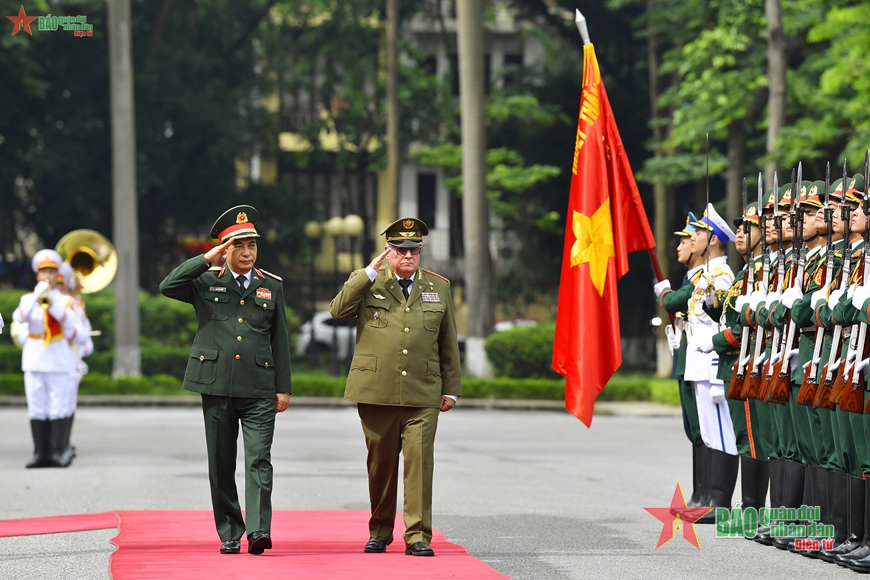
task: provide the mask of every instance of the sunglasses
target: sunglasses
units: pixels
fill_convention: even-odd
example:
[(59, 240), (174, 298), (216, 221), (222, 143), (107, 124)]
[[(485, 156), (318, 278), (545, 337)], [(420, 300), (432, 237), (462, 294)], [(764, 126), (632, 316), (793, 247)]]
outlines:
[(413, 256), (417, 256), (421, 254), (422, 246), (412, 248), (398, 247), (390, 245), (391, 249), (397, 253), (401, 255), (405, 255), (409, 253)]

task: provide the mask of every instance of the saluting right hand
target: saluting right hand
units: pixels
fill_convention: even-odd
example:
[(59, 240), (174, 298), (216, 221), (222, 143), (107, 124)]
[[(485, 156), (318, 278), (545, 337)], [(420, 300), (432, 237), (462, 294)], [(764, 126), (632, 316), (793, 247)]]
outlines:
[(226, 256), (226, 251), (229, 246), (233, 241), (232, 237), (225, 242), (215, 247), (210, 250), (204, 255), (204, 259), (206, 263), (210, 264), (216, 262), (220, 258)]
[(393, 250), (390, 246), (387, 246), (383, 252), (372, 260), (368, 267), (372, 269), (377, 272), (384, 261)]

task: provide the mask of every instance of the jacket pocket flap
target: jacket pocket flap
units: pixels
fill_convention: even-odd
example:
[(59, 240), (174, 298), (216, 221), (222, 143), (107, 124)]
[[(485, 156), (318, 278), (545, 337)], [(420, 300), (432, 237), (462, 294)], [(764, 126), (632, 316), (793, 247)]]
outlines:
[(351, 370), (359, 370), (376, 371), (377, 367), (377, 355), (353, 355)]
[(205, 299), (209, 302), (225, 303), (229, 301), (229, 295), (226, 293), (210, 292), (205, 295)]
[(427, 362), (427, 375), (437, 376), (441, 376), (441, 372), (440, 361), (431, 360)]
[(390, 309), (390, 302), (387, 298), (381, 299), (374, 298), (372, 295), (367, 295), (365, 298), (365, 307), (373, 307), (388, 310)]
[(257, 365), (262, 366), (266, 368), (274, 368), (274, 359), (271, 354), (261, 353), (256, 353), (255, 358)]
[(191, 349), (190, 357), (201, 361), (208, 360), (216, 360), (218, 356), (218, 349), (215, 347), (211, 347), (194, 345)]
[(275, 310), (275, 304), (272, 300), (268, 300), (259, 298), (255, 298), (255, 302), (258, 307), (264, 310)]

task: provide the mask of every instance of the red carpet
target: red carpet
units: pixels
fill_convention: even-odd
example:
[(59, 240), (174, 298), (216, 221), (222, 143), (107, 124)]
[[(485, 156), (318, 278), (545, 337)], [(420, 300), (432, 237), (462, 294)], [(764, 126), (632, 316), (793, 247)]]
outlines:
[(114, 512), (103, 512), (105, 513), (61, 516), (7, 520), (0, 521), (0, 537), (47, 534), (117, 528), (119, 524), (119, 516)]
[(246, 542), (242, 539), (242, 553), (238, 555), (222, 555), (218, 552), (220, 545), (210, 511), (119, 511), (88, 515), (0, 521), (1, 536), (66, 532), (121, 527), (113, 542), (119, 548), (111, 556), (110, 573), (113, 580), (143, 579), (184, 580), (248, 579), (254, 577), (355, 580), (360, 579), (388, 580), (394, 578), (446, 578), (475, 580), (502, 579), (506, 577), (469, 555), (463, 547), (448, 542), (442, 532), (434, 531), (432, 546), (436, 553), (434, 558), (405, 556), (401, 533), (404, 529), (400, 513), (397, 517), (395, 541), (385, 554), (364, 554), (362, 549), (367, 539), (368, 511), (274, 511), (272, 529), (273, 549), (260, 556), (246, 554)]

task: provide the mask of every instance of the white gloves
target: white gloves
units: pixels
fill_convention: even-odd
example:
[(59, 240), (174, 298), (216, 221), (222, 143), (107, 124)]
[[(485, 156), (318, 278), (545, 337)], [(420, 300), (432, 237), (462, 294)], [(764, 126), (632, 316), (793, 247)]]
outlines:
[(870, 362), (870, 358), (866, 359), (864, 359), (859, 362), (855, 368), (855, 372), (860, 373), (864, 371), (867, 367)]
[(768, 294), (768, 295), (765, 301), (765, 306), (769, 311), (773, 303), (780, 300), (781, 295), (779, 291), (775, 291)]
[(814, 292), (811, 297), (811, 306), (814, 311), (820, 303), (826, 300), (826, 291), (824, 288)]
[(743, 308), (748, 302), (749, 296), (745, 295), (739, 295), (735, 301), (735, 309), (737, 312), (741, 312)]
[(708, 353), (714, 350), (714, 347), (711, 336), (701, 336), (696, 339), (694, 345), (696, 350), (703, 353)]
[(670, 345), (672, 351), (679, 350), (680, 346), (681, 338), (680, 334), (675, 332), (673, 326), (669, 325), (665, 327), (665, 333)]
[(713, 384), (710, 388), (710, 399), (713, 404), (716, 405), (726, 402), (725, 396), (724, 385), (719, 385)]
[(665, 290), (670, 289), (670, 281), (666, 279), (660, 282), (659, 282), (654, 285), (654, 291), (657, 298), (662, 294)]
[(781, 302), (786, 308), (791, 309), (795, 302), (803, 298), (803, 293), (800, 288), (792, 286), (785, 290), (782, 295)]
[(852, 297), (852, 304), (856, 309), (861, 310), (864, 304), (870, 297), (870, 288), (863, 286), (858, 286), (855, 290)]
[(832, 307), (836, 305), (845, 292), (845, 290), (841, 288), (837, 288), (831, 292), (828, 302)]
[(748, 300), (748, 304), (750, 309), (754, 311), (758, 309), (759, 305), (765, 301), (767, 292), (764, 290), (756, 290), (751, 293)]
[(49, 290), (49, 281), (42, 281), (37, 283), (33, 291), (36, 296), (40, 296), (45, 293)]

